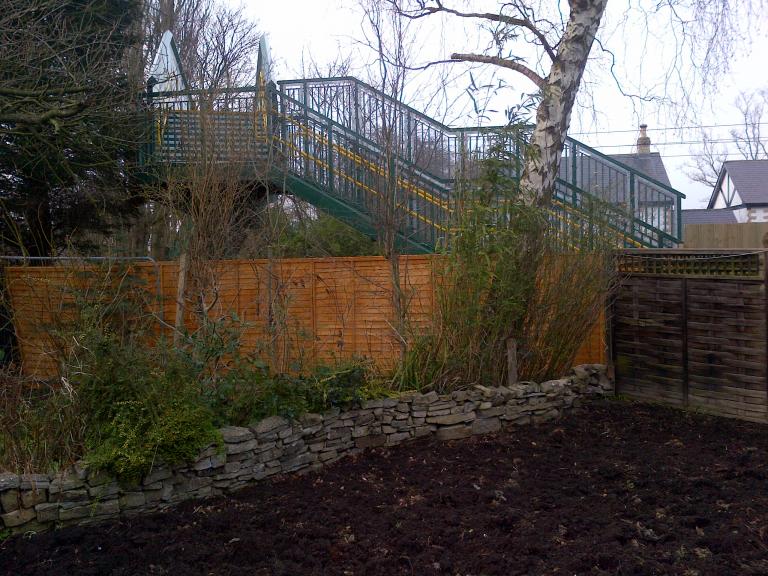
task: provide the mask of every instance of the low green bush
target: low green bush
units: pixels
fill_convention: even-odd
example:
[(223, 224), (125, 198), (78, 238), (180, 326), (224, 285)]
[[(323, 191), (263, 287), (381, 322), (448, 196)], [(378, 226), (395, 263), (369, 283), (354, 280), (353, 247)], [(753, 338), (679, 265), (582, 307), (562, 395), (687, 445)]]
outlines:
[(173, 464), (192, 460), (204, 446), (221, 440), (213, 424), (211, 416), (204, 406), (187, 398), (165, 398), (154, 404), (147, 401), (127, 401), (117, 404), (112, 420), (106, 423), (89, 446), (86, 462), (94, 468), (104, 470), (126, 482), (131, 483), (140, 481), (158, 461)]
[[(20, 393), (2, 404), (17, 407), (1, 417), (0, 468), (31, 471), (48, 470), (69, 464), (82, 457), (92, 469), (103, 470), (127, 483), (138, 482), (159, 461), (172, 465), (193, 459), (201, 449), (219, 440), (217, 428), (226, 425), (247, 425), (268, 416), (277, 415), (294, 419), (307, 412), (323, 412), (331, 408), (351, 406), (370, 398), (388, 394), (385, 385), (372, 379), (370, 366), (360, 360), (297, 374), (272, 374), (264, 362), (239, 356), (226, 338), (196, 342), (180, 351), (161, 339), (149, 348), (137, 339), (119, 337), (115, 332), (96, 328), (79, 330), (63, 369), (62, 385), (54, 385), (20, 401)], [(222, 368), (226, 356), (230, 357), (229, 367)]]
[(278, 415), (293, 419), (307, 412), (322, 412), (335, 407), (344, 407), (387, 393), (384, 383), (371, 380), (372, 368), (363, 361), (353, 361), (294, 374), (273, 374), (264, 362), (240, 354), (241, 321), (235, 316), (205, 323), (193, 333), (184, 333), (180, 347), (162, 339), (149, 321), (142, 321), (141, 313), (148, 308), (139, 291), (113, 296), (105, 287), (104, 294), (75, 298), (76, 311), (70, 321), (51, 328), (51, 335), (62, 343), (61, 381), (48, 384), (21, 385), (18, 375), (5, 375), (19, 386), (4, 386), (0, 393), (0, 455), (0, 468), (17, 472), (51, 470), (84, 458), (91, 468), (105, 471), (128, 484), (142, 479), (158, 461), (171, 465), (191, 460), (205, 447), (219, 440), (217, 428), (226, 425), (247, 425), (266, 416)]
[(160, 341), (156, 347), (149, 348), (134, 341), (121, 341), (112, 334), (96, 330), (81, 334), (80, 347), (72, 350), (79, 362), (69, 364), (68, 382), (77, 392), (86, 427), (84, 460), (95, 469), (104, 470), (129, 483), (136, 481), (148, 473), (156, 461), (174, 464), (193, 458), (200, 449), (217, 440), (212, 411), (201, 399), (194, 371)]
[(41, 470), (56, 470), (74, 462), (83, 454), (87, 425), (80, 407), (79, 398), (71, 386), (38, 382), (23, 377), (13, 368), (6, 367), (0, 376), (0, 471), (27, 472), (37, 472)]
[(335, 407), (351, 406), (370, 398), (387, 394), (384, 386), (375, 382), (371, 377), (370, 365), (360, 360), (332, 366), (320, 366), (311, 372), (296, 375), (284, 374), (271, 374), (265, 364), (258, 361), (247, 361), (239, 364), (220, 378), (215, 384), (207, 387), (203, 396), (214, 413), (216, 424), (245, 425), (265, 417), (277, 415), (292, 419), (308, 412), (320, 413)]

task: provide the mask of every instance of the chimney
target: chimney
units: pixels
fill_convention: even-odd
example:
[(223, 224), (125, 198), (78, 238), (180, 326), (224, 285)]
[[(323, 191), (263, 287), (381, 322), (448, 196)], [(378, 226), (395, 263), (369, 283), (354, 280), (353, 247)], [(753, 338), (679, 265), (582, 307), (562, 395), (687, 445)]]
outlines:
[(640, 124), (640, 135), (637, 140), (637, 154), (651, 154), (651, 148), (650, 150), (651, 139), (647, 135), (647, 124)]

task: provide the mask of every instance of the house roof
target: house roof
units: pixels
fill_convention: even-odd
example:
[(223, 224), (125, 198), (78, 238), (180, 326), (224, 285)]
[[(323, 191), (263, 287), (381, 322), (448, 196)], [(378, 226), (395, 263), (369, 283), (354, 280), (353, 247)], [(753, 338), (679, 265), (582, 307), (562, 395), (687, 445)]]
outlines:
[(683, 226), (690, 224), (712, 224), (737, 223), (733, 209), (727, 208), (725, 209), (692, 209), (682, 210), (682, 222)]
[[(583, 155), (571, 160), (560, 162), (560, 177), (567, 182), (571, 182), (580, 188), (613, 203), (625, 203), (630, 201), (629, 194), (629, 180), (627, 174), (621, 170), (607, 169), (604, 160), (598, 157)], [(622, 154), (610, 155), (610, 158), (625, 165), (629, 168), (665, 185), (671, 187), (669, 179), (660, 154), (656, 152), (640, 154)], [(638, 185), (635, 192), (635, 197), (638, 203), (655, 203), (662, 200), (652, 187)], [(669, 201), (666, 197), (663, 201)]]
[(627, 165), (632, 168), (661, 183), (671, 187), (671, 184), (662, 159), (660, 153), (656, 152), (641, 154), (636, 153), (628, 154), (614, 154), (609, 156), (613, 159)]
[(710, 209), (714, 205), (726, 174), (730, 177), (744, 206), (768, 204), (768, 160), (737, 160), (724, 162), (719, 175), (718, 180), (713, 190), (708, 206)]

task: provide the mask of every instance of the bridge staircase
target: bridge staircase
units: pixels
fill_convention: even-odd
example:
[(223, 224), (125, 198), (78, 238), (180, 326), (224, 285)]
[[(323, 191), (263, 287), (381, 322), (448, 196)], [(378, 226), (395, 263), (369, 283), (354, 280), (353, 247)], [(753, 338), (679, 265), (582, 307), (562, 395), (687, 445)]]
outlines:
[[(451, 128), (351, 77), (260, 82), (258, 86), (223, 91), (213, 95), (191, 91), (153, 94), (149, 104), (152, 116), (152, 137), (143, 157), (146, 164), (169, 167), (204, 161), (237, 165), (242, 177), (264, 182), (265, 187), (291, 193), (374, 237), (379, 226), (395, 225), (401, 245), (409, 252), (432, 252), (445, 246), (453, 222), (458, 188), (476, 173), (480, 162), (501, 149), (517, 161), (510, 163), (511, 176), (519, 177), (526, 137), (524, 129), (513, 132), (507, 127)], [(590, 226), (598, 213), (616, 239), (617, 247), (676, 247), (681, 238), (681, 201), (683, 194), (570, 137), (565, 144), (550, 213), (554, 228), (578, 232)]]

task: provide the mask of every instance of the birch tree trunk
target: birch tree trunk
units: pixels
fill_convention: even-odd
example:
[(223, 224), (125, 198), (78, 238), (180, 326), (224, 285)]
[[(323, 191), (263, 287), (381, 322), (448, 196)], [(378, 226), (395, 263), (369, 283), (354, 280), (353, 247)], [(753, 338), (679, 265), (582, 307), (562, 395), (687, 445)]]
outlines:
[(537, 110), (535, 127), (531, 138), (521, 181), (521, 189), (528, 204), (548, 205), (551, 201), (558, 173), (560, 159), (570, 121), (571, 113), (584, 69), (594, 40), (606, 7), (607, 0), (571, 0), (569, 20), (559, 45), (556, 57), (541, 89), (542, 98)]

